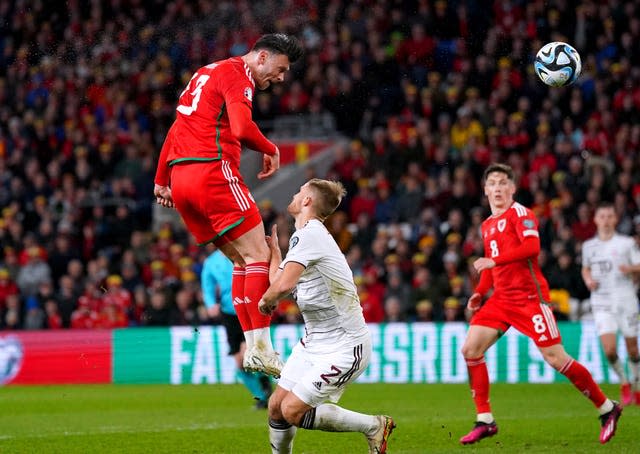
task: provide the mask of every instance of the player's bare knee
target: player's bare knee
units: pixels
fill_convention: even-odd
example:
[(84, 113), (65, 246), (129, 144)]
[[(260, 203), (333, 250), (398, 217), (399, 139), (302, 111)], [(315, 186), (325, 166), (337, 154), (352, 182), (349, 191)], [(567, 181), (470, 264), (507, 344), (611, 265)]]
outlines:
[(464, 358), (467, 359), (479, 358), (479, 357), (484, 355), (484, 352), (478, 345), (468, 344), (465, 343), (461, 348), (461, 352)]
[(280, 408), (281, 402), (274, 399), (273, 395), (269, 398), (268, 405), (268, 415), (270, 420), (275, 420), (279, 421), (285, 419)]
[(568, 355), (564, 351), (558, 352), (553, 350), (549, 351), (542, 351), (543, 359), (552, 367), (557, 370), (561, 370), (569, 359)]
[(300, 408), (285, 401), (283, 401), (280, 407), (280, 409), (283, 419), (292, 424), (299, 427), (302, 419), (303, 419), (304, 413)]
[(614, 363), (618, 360), (618, 356), (616, 351), (614, 350), (609, 350), (605, 349), (604, 353), (609, 363)]

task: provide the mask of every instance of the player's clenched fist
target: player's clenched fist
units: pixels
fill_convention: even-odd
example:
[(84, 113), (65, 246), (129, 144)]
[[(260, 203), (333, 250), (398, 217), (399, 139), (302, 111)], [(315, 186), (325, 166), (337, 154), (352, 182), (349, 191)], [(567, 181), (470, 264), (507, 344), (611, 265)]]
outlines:
[(260, 299), (258, 306), (260, 312), (265, 315), (271, 315), (274, 311), (276, 308), (277, 304), (276, 302), (268, 303), (263, 299)]

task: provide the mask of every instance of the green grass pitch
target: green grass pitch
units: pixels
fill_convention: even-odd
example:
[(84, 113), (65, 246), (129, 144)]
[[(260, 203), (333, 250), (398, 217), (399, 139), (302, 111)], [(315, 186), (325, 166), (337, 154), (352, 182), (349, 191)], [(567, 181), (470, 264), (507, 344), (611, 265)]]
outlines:
[[(72, 386), (0, 387), (0, 453), (270, 453), (265, 410), (255, 410), (249, 394), (239, 385), (96, 385)], [(467, 385), (434, 385), (356, 384), (349, 388), (340, 403), (345, 407), (356, 411), (390, 414), (399, 425), (391, 437), (388, 450), (391, 454), (406, 453), (465, 453), (488, 452), (521, 453), (640, 453), (640, 406), (625, 408), (616, 436), (605, 448), (598, 443), (599, 426), (595, 408), (569, 384), (537, 385), (515, 385), (497, 384), (492, 386), (493, 410), (499, 425), (500, 434), (471, 446), (462, 447), (457, 440), (472, 427), (473, 409)], [(294, 453), (367, 453), (366, 441), (361, 434), (299, 430), (294, 443)], [(606, 385), (604, 390), (617, 398), (618, 386)]]

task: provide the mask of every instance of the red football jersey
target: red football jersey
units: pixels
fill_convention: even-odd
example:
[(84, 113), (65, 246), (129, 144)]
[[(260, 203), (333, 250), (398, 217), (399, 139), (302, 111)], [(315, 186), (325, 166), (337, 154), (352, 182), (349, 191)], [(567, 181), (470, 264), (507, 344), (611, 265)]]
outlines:
[(246, 102), (251, 108), (255, 84), (248, 67), (239, 56), (208, 64), (197, 70), (180, 96), (176, 111), (176, 119), (167, 136), (165, 146), (170, 143), (166, 162), (170, 163), (180, 160), (212, 160), (222, 158), (224, 149), (224, 159), (238, 167), (240, 162), (241, 145), (239, 141), (231, 132), (229, 121), (225, 106), (235, 102)]
[[(518, 304), (530, 301), (537, 303), (550, 301), (548, 284), (540, 269), (537, 256), (499, 265), (487, 271), (492, 271), (494, 293), (493, 298)], [(539, 236), (537, 219), (531, 210), (514, 201), (511, 207), (499, 216), (492, 216), (484, 221), (481, 228), (484, 244), (485, 256), (494, 259), (500, 256), (501, 252), (506, 252), (518, 246), (526, 237)]]

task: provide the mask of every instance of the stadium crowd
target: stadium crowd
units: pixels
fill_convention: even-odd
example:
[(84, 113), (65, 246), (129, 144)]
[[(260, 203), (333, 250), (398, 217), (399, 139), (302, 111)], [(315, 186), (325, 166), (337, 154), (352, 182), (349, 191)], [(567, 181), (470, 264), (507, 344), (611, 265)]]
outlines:
[[(633, 44), (640, 42), (640, 1), (541, 1), (495, 0), (489, 9), (484, 1), (314, 0), (218, 1), (103, 0), (58, 2), (0, 0), (0, 329), (85, 328), (212, 323), (203, 306), (198, 277), (205, 254), (182, 229), (168, 222), (156, 226), (152, 215), (154, 162), (173, 118), (176, 99), (194, 70), (208, 62), (245, 53), (263, 32), (281, 31), (298, 35), (307, 52), (285, 85), (255, 95), (253, 116), (259, 124), (280, 115), (331, 112), (341, 133), (350, 140), (337, 147), (333, 166), (326, 177), (341, 180), (350, 193), (327, 224), (353, 268), (367, 322), (398, 321), (465, 320), (464, 305), (476, 281), (469, 263), (484, 252), (478, 226), (488, 214), (479, 179), (488, 162), (506, 162), (516, 170), (520, 189), (515, 199), (533, 208), (540, 220), (542, 268), (549, 280), (558, 317), (580, 318), (588, 293), (580, 277), (581, 243), (596, 232), (591, 218), (598, 201), (613, 200), (620, 220), (619, 232), (640, 235), (640, 54)], [(536, 49), (548, 41), (567, 41), (580, 51), (584, 72), (575, 86), (550, 89), (541, 83), (531, 69)], [(279, 222), (283, 249), (292, 226), (264, 200), (261, 204), (266, 225)], [(294, 303), (286, 302), (275, 317), (282, 323), (300, 321)]]

